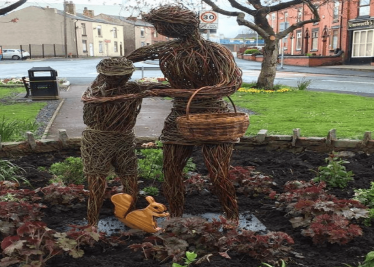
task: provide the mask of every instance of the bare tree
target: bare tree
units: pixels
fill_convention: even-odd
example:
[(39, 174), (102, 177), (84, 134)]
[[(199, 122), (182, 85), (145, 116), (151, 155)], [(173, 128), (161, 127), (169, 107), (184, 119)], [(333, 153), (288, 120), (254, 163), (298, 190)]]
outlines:
[[(239, 1), (233, 0), (228, 0), (232, 7), (239, 11), (229, 11), (221, 8), (211, 0), (201, 0), (210, 6), (211, 6), (213, 11), (224, 15), (237, 17), (236, 18), (238, 25), (245, 26), (255, 31), (264, 39), (265, 45), (263, 51), (263, 59), (261, 71), (257, 81), (257, 87), (262, 88), (269, 89), (273, 88), (277, 65), (277, 61), (279, 53), (279, 41), (294, 30), (301, 27), (306, 24), (320, 21), (320, 19), (317, 8), (312, 2), (311, 0), (292, 0), (288, 2), (283, 2), (271, 5), (263, 5), (260, 0), (248, 0), (246, 5), (242, 5)], [(309, 8), (314, 16), (314, 18), (308, 20), (300, 21), (291, 25), (282, 31), (275, 33), (267, 18), (267, 14), (285, 9), (300, 4), (304, 4)], [(246, 14), (252, 16), (254, 22), (245, 19)]]
[(27, 0), (19, 0), (19, 1), (4, 8), (1, 8), (0, 11), (0, 16), (4, 15), (13, 10), (17, 8), (27, 2)]

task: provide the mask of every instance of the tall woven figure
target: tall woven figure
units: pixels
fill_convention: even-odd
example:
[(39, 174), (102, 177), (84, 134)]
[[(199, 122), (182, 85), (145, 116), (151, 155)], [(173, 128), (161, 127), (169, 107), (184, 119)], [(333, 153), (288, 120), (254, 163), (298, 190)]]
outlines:
[(221, 45), (203, 39), (199, 33), (199, 20), (197, 14), (181, 6), (167, 5), (153, 10), (143, 18), (154, 25), (158, 33), (174, 39), (170, 41), (140, 48), (135, 51), (127, 57), (134, 62), (150, 59), (159, 59), (162, 72), (169, 82), (172, 89), (164, 90), (158, 95), (166, 95), (174, 97), (172, 110), (165, 122), (161, 138), (164, 154), (164, 194), (167, 199), (171, 216), (182, 216), (184, 203), (184, 192), (182, 171), (193, 151), (194, 145), (201, 145), (205, 161), (215, 193), (218, 197), (226, 215), (230, 219), (238, 220), (238, 209), (234, 187), (228, 178), (228, 172), (233, 146), (237, 139), (227, 140), (219, 142), (212, 137), (211, 141), (207, 142), (185, 138), (178, 129), (176, 119), (181, 116), (186, 115), (186, 109), (189, 98), (197, 89), (201, 89), (195, 97), (189, 107), (189, 113), (225, 113), (229, 111), (226, 102), (222, 100), (222, 96), (227, 96), (235, 92), (241, 86), (241, 70), (237, 67), (231, 52)]
[(98, 221), (99, 213), (103, 202), (106, 185), (106, 179), (112, 167), (121, 180), (124, 192), (132, 196), (133, 202), (128, 212), (134, 209), (138, 191), (137, 184), (137, 159), (135, 151), (135, 137), (133, 129), (135, 125), (136, 119), (141, 107), (142, 98), (136, 98), (124, 101), (117, 98), (122, 95), (140, 93), (141, 90), (136, 83), (128, 81), (135, 69), (131, 61), (124, 58), (109, 58), (101, 61), (97, 66), (97, 70), (99, 74), (92, 84), (85, 92), (81, 98), (84, 103), (83, 116), (84, 122), (87, 126), (82, 135), (81, 153), (84, 167), (84, 172), (88, 180), (89, 194), (87, 217), (89, 225), (96, 225)]

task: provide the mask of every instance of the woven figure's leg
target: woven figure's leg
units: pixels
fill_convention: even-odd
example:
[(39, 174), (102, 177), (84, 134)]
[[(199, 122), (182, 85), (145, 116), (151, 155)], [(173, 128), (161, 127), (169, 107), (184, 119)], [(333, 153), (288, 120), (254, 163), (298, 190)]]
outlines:
[(133, 132), (119, 136), (119, 142), (117, 142), (117, 152), (115, 153), (115, 157), (112, 162), (116, 173), (120, 179), (123, 186), (123, 192), (132, 196), (132, 203), (129, 208), (126, 214), (135, 209), (136, 204), (138, 195), (138, 183), (137, 160), (137, 156), (135, 150), (135, 136)]
[(169, 206), (169, 212), (172, 217), (181, 217), (183, 213), (184, 203), (184, 193), (185, 193), (183, 181), (183, 169), (185, 166), (193, 151), (193, 146), (177, 145), (168, 144), (164, 144), (163, 147), (164, 163), (163, 161), (164, 183), (163, 188), (164, 194), (168, 202)]
[(81, 154), (85, 175), (88, 179), (89, 195), (87, 210), (87, 217), (89, 225), (95, 225), (97, 224), (100, 211), (104, 197), (106, 185), (106, 177), (109, 172), (111, 164), (110, 163), (113, 156), (110, 149), (106, 141), (106, 135), (102, 132), (91, 129), (87, 129), (82, 133)]
[(233, 144), (229, 143), (223, 143), (225, 144), (209, 145), (203, 145), (202, 149), (206, 166), (209, 172), (209, 176), (214, 188), (214, 192), (218, 197), (224, 212), (226, 213), (226, 218), (234, 220), (238, 220), (238, 207), (236, 199), (236, 195), (234, 186), (228, 178), (228, 172), (230, 164), (231, 157), (233, 149)]
[(106, 177), (104, 176), (90, 176), (92, 175), (88, 176), (88, 180), (89, 196), (87, 210), (87, 216), (88, 224), (91, 225), (97, 225), (99, 216), (100, 210), (102, 206), (105, 194), (106, 184)]

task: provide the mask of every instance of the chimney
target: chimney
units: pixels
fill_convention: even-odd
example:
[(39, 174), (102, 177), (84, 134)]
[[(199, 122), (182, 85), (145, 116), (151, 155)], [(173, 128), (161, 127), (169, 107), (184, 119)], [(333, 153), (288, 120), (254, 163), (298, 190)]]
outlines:
[(92, 18), (94, 17), (94, 11), (92, 10), (88, 10), (87, 7), (84, 7), (83, 14), (84, 16)]
[(66, 12), (73, 15), (76, 15), (76, 9), (75, 5), (72, 1), (68, 2), (66, 1), (64, 2), (66, 7)]
[(132, 21), (136, 22), (137, 20), (137, 18), (135, 17), (129, 17), (126, 19)]

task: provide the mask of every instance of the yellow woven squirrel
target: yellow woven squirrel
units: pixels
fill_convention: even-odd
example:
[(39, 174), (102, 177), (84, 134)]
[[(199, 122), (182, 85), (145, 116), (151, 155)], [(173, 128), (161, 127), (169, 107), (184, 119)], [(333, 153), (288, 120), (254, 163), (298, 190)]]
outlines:
[(128, 210), (131, 205), (133, 200), (131, 195), (123, 193), (112, 195), (111, 200), (115, 206), (114, 214), (119, 220), (127, 226), (131, 228), (139, 229), (149, 233), (153, 233), (162, 229), (157, 226), (157, 221), (156, 223), (155, 217), (167, 217), (170, 215), (166, 211), (167, 209), (165, 205), (156, 202), (152, 196), (147, 196), (146, 199), (149, 203), (149, 204), (146, 208), (132, 211), (125, 216)]

